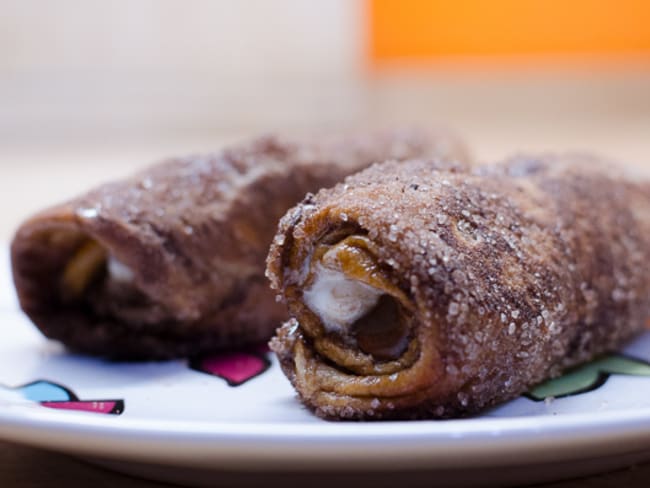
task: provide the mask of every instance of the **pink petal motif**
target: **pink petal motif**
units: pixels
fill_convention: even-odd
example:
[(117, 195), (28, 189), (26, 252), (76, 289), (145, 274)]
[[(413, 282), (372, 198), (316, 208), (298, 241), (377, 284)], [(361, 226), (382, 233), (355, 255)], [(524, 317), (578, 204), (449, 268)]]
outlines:
[(84, 401), (46, 401), (40, 402), (40, 405), (49, 408), (67, 410), (71, 410), (105, 414), (111, 414), (118, 415), (122, 413), (124, 409), (124, 402), (121, 400), (86, 400)]
[(217, 355), (195, 358), (190, 361), (190, 367), (197, 371), (219, 377), (225, 380), (231, 386), (238, 386), (263, 373), (270, 367), (270, 361), (260, 352), (256, 349), (249, 351), (239, 351), (227, 352)]

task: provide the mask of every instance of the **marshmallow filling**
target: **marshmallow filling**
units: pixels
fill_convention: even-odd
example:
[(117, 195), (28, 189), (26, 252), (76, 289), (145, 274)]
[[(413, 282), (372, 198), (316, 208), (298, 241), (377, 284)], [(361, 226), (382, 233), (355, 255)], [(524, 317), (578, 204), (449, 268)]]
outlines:
[(311, 331), (321, 335), (337, 337), (341, 343), (354, 347), (380, 361), (390, 361), (400, 358), (408, 348), (410, 335), (410, 319), (407, 296), (388, 279), (387, 271), (379, 265), (373, 251), (373, 245), (366, 236), (351, 235), (332, 245), (320, 244), (312, 256), (309, 274), (303, 294), (304, 303), (318, 319), (321, 331)]

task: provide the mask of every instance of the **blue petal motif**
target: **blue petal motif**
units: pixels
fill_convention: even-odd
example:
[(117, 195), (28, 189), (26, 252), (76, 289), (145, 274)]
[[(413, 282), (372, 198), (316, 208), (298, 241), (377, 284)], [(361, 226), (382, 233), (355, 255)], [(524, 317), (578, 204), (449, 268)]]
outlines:
[(65, 401), (76, 400), (76, 395), (66, 388), (57, 384), (43, 380), (39, 380), (19, 387), (15, 390), (19, 391), (27, 400), (36, 402), (49, 401)]

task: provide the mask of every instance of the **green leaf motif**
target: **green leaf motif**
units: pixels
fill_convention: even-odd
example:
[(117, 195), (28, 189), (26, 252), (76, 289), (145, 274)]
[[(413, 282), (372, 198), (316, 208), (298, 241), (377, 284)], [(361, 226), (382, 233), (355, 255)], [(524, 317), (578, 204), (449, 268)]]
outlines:
[(538, 385), (524, 395), (533, 401), (542, 401), (548, 397), (558, 398), (586, 393), (595, 390), (604, 384), (611, 374), (637, 376), (650, 376), (650, 362), (621, 355), (614, 355), (604, 357), (571, 370), (562, 376), (545, 382)]

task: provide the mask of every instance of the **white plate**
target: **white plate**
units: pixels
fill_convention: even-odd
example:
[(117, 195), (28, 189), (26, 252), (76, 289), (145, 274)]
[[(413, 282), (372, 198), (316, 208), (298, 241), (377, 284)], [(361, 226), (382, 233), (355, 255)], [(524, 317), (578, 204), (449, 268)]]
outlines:
[[(181, 360), (157, 363), (113, 363), (66, 353), (58, 345), (44, 340), (17, 308), (5, 259), (0, 270), (0, 416), (0, 438), (77, 455), (116, 469), (157, 479), (197, 485), (210, 484), (216, 480), (259, 481), (259, 477), (328, 484), (339, 479), (387, 487), (397, 482), (463, 484), (478, 481), (481, 485), (542, 481), (606, 470), (650, 458), (650, 332), (636, 340), (623, 353), (629, 358), (613, 358), (599, 367), (615, 374), (599, 373), (596, 365), (577, 379), (585, 378), (600, 387), (588, 392), (539, 402), (523, 397), (470, 420), (362, 423), (327, 422), (316, 418), (300, 406), (271, 354), (258, 350), (192, 361)], [(232, 384), (242, 379), (239, 375), (263, 371), (237, 387), (201, 369), (228, 375)], [(553, 394), (567, 393), (557, 383)]]

